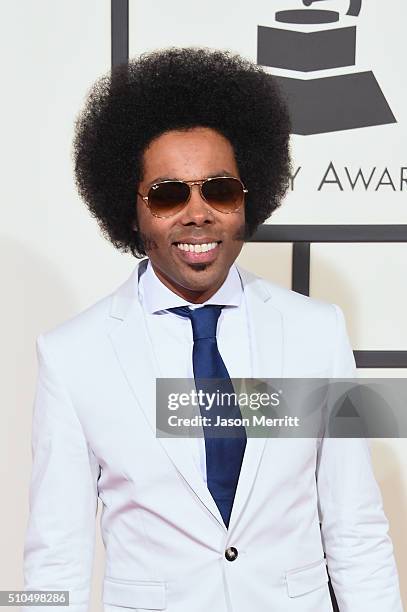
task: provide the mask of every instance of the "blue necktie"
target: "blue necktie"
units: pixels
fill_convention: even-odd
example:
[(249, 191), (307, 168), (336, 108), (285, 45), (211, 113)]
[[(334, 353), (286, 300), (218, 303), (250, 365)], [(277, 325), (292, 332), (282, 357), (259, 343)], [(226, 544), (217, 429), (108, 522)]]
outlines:
[[(207, 486), (220, 511), (226, 527), (228, 527), (235, 494), (246, 444), (246, 432), (243, 426), (238, 425), (214, 432), (215, 428), (211, 427), (211, 436), (208, 435), (208, 428), (204, 428), (207, 476)], [(206, 393), (235, 393), (229, 374), (218, 349), (216, 338), (217, 323), (223, 306), (208, 305), (192, 310), (188, 307), (171, 308), (167, 310), (191, 319), (193, 334), (193, 367), (196, 390)], [(241, 418), (240, 408), (236, 402), (232, 402), (230, 406), (226, 404), (221, 405), (215, 402), (209, 413), (214, 423), (218, 417), (225, 418)], [(200, 406), (201, 415), (209, 416), (204, 406)], [(215, 379), (212, 384), (209, 379)]]

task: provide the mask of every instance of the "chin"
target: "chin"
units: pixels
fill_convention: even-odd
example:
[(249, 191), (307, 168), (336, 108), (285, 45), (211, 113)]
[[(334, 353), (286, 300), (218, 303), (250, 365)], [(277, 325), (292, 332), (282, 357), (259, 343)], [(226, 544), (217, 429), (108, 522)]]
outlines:
[(180, 279), (179, 285), (188, 291), (197, 292), (205, 292), (211, 289), (218, 282), (218, 278), (212, 278), (205, 274), (205, 269), (202, 264), (198, 264), (200, 265), (196, 269), (197, 274)]

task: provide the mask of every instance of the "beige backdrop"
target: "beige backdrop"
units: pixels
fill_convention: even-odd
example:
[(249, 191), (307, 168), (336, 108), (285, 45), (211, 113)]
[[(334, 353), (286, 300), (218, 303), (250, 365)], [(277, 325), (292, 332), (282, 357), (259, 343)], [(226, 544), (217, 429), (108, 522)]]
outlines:
[[(2, 7), (3, 74), (2, 119), (3, 160), (0, 239), (2, 292), (1, 307), (1, 362), (0, 463), (2, 490), (0, 509), (0, 590), (22, 588), (22, 552), (28, 509), (28, 488), (31, 466), (31, 415), (36, 376), (35, 337), (41, 332), (75, 314), (121, 283), (129, 275), (135, 260), (120, 254), (100, 237), (95, 221), (91, 219), (74, 190), (70, 152), (74, 117), (81, 106), (87, 90), (96, 77), (107, 71), (110, 65), (110, 2), (106, 0), (71, 0), (64, 2), (21, 0)], [(407, 109), (400, 92), (405, 85), (405, 71), (401, 61), (405, 37), (400, 34), (407, 15), (403, 0), (389, 0), (384, 11), (382, 2), (369, 0), (369, 13), (360, 29), (362, 67), (373, 68), (399, 120), (398, 126), (384, 126), (329, 135), (292, 138), (295, 163), (306, 165), (301, 186), (287, 197), (286, 205), (275, 215), (275, 223), (407, 223), (405, 194), (385, 190), (369, 193), (348, 191), (339, 195), (335, 188), (316, 194), (312, 183), (331, 156), (342, 169), (345, 164), (391, 165), (395, 172), (402, 163), (401, 133), (406, 134)], [(407, 256), (407, 245), (313, 245), (312, 250), (311, 295), (341, 304), (345, 312), (354, 349), (407, 349), (407, 290), (404, 279)], [(209, 1), (195, 5), (183, 0), (170, 3), (166, 0), (130, 0), (130, 55), (158, 46), (195, 44), (234, 49), (255, 60), (255, 27), (272, 23), (274, 9), (288, 3), (268, 2)], [(404, 601), (407, 606), (407, 462), (405, 440), (374, 440), (373, 461), (390, 524), (401, 579)], [(247, 245), (239, 260), (244, 266), (286, 286), (290, 285), (291, 245), (252, 245)], [(99, 610), (104, 558), (102, 541), (98, 531), (92, 597), (92, 610)], [(360, 376), (405, 376), (406, 371), (363, 371)], [(347, 2), (336, 2), (341, 11)], [(377, 43), (378, 32), (386, 41)]]

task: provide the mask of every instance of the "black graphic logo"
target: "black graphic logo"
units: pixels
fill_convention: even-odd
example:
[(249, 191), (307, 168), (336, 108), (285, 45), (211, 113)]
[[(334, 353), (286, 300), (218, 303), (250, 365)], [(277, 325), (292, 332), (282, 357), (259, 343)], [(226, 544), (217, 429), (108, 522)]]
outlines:
[[(304, 135), (332, 132), (393, 123), (397, 122), (372, 71), (350, 72), (338, 75), (307, 79), (290, 76), (274, 76), (287, 98), (291, 115), (294, 133)], [(258, 26), (258, 38), (257, 63), (264, 66), (306, 73), (337, 68), (347, 68), (356, 65), (356, 26), (320, 29), (321, 24), (329, 24), (340, 22), (340, 14), (336, 11), (305, 8), (297, 10), (282, 10), (275, 14), (276, 23), (281, 24), (316, 26), (313, 31), (307, 32), (279, 27)], [(362, 0), (351, 0), (347, 16), (358, 17), (360, 13)], [(303, 0), (303, 4), (308, 7), (322, 0)]]

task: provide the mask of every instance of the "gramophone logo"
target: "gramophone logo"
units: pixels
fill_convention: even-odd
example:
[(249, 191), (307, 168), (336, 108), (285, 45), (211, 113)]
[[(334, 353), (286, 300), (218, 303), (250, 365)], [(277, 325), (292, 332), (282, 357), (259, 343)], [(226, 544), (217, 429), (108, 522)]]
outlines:
[[(356, 65), (356, 26), (332, 27), (321, 29), (326, 24), (333, 24), (340, 21), (340, 16), (337, 11), (306, 8), (297, 10), (283, 10), (276, 13), (275, 17), (278, 27), (258, 26), (258, 50), (257, 63), (263, 66), (271, 67), (306, 73), (324, 70), (343, 68), (344, 72), (338, 75), (313, 78), (299, 78), (295, 76), (275, 76), (282, 90), (286, 95), (290, 109), (294, 133), (304, 135), (323, 133), (388, 124), (397, 122), (372, 71), (360, 72), (346, 71), (351, 67)], [(360, 15), (362, 0), (350, 0), (350, 5), (347, 15), (355, 18)], [(322, 0), (303, 0), (303, 4), (308, 7)], [(301, 31), (295, 27), (311, 26), (313, 31)]]

